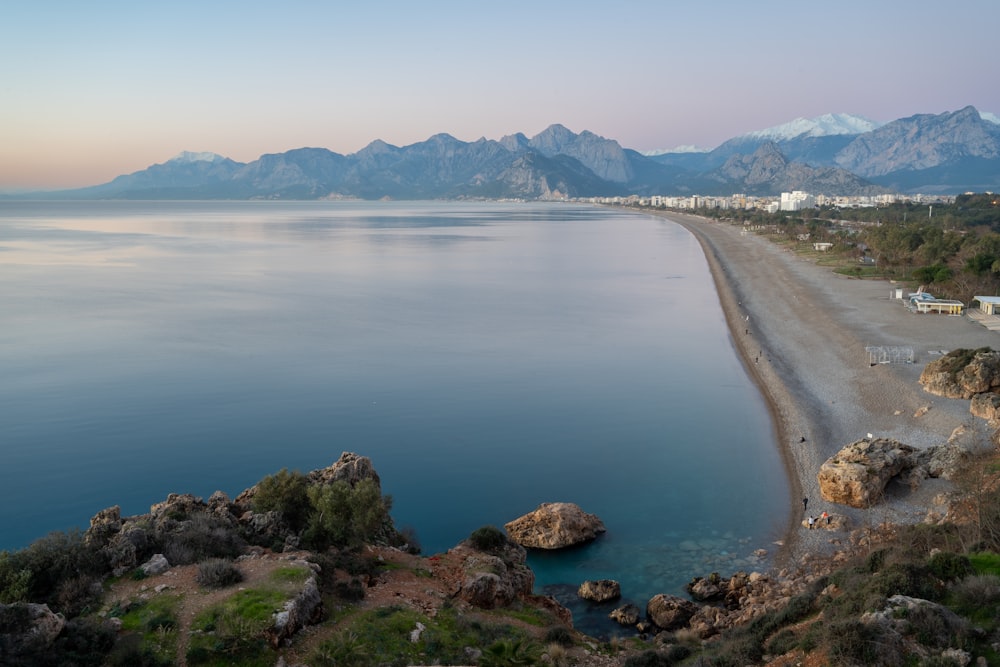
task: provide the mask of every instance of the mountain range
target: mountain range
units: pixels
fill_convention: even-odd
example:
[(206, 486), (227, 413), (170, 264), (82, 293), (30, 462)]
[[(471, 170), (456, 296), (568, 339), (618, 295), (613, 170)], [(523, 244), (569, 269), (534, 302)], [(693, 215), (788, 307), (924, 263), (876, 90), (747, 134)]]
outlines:
[(729, 140), (710, 151), (683, 151), (646, 155), (587, 131), (578, 134), (556, 123), (530, 139), (520, 133), (493, 140), (461, 141), (445, 133), (401, 148), (376, 140), (354, 154), (342, 155), (323, 148), (300, 148), (242, 163), (211, 153), (182, 153), (175, 158), (97, 186), (31, 195), (63, 199), (392, 199), (487, 198), (552, 199), (631, 195), (725, 195), (736, 193), (765, 196), (795, 189), (832, 195), (868, 195), (888, 192), (942, 194), (1000, 190), (1000, 123), (970, 106), (954, 112), (915, 115), (883, 124), (847, 114), (829, 114), (813, 120), (799, 119), (778, 127), (749, 133)]

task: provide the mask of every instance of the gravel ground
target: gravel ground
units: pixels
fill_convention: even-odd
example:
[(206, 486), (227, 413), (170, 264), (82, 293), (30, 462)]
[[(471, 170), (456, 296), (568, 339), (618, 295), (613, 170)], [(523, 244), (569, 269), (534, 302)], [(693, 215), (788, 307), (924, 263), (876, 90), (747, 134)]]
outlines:
[[(847, 515), (855, 526), (874, 518), (862, 511), (823, 502), (816, 477), (821, 464), (845, 445), (867, 436), (889, 437), (918, 448), (942, 443), (961, 425), (985, 434), (984, 423), (970, 415), (968, 401), (942, 398), (924, 392), (917, 379), (926, 364), (948, 350), (1000, 345), (1000, 336), (965, 316), (915, 315), (891, 296), (896, 285), (884, 280), (861, 280), (841, 276), (738, 226), (673, 212), (661, 216), (687, 227), (703, 245), (735, 343), (750, 374), (756, 379), (773, 410), (777, 439), (790, 476), (793, 511), (785, 543), (788, 556), (829, 546), (831, 534), (802, 528), (802, 497), (809, 498), (808, 513), (818, 515), (823, 511)], [(944, 481), (928, 480), (915, 491), (893, 490), (878, 511), (877, 521), (910, 522), (922, 520), (940, 492), (949, 488)], [(913, 348), (914, 363), (870, 365), (866, 346), (903, 346)]]

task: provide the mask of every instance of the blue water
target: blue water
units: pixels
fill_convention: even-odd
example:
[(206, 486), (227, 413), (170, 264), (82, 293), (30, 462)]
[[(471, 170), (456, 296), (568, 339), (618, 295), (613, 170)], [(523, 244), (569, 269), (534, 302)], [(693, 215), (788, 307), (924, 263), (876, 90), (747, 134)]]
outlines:
[[(571, 501), (603, 518), (609, 532), (591, 545), (564, 553), (530, 555), (539, 589), (569, 601), (581, 580), (609, 577), (621, 580), (626, 598), (641, 604), (658, 592), (675, 592), (694, 575), (756, 566), (749, 554), (777, 539), (788, 517), (788, 492), (768, 413), (733, 349), (703, 253), (688, 231), (664, 219), (584, 205), (503, 203), (215, 202), (1, 203), (0, 216), (0, 548), (19, 548), (52, 530), (84, 526), (95, 511), (119, 503), (124, 514), (143, 513), (171, 492), (234, 494), (283, 467), (305, 471), (329, 465), (348, 449), (372, 458), (399, 525), (414, 527), (426, 554), (446, 550), (483, 524), (501, 525), (547, 501)], [(607, 613), (574, 606), (578, 619)]]

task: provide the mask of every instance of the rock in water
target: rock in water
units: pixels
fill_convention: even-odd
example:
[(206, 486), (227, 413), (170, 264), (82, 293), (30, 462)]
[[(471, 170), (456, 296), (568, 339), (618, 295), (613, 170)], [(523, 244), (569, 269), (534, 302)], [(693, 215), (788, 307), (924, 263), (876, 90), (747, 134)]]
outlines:
[(596, 602), (603, 602), (615, 599), (621, 597), (621, 590), (619, 582), (607, 579), (582, 582), (578, 590), (578, 596), (583, 599)]
[(528, 548), (551, 549), (558, 549), (590, 541), (606, 531), (604, 524), (596, 515), (586, 513), (574, 503), (543, 503), (537, 509), (506, 524), (505, 528), (511, 541)]

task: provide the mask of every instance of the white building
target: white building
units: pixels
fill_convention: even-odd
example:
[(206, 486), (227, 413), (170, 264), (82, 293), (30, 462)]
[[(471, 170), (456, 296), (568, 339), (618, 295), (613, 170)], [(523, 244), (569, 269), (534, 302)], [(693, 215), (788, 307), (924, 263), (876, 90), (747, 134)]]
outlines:
[(814, 196), (804, 191), (794, 191), (790, 193), (786, 192), (781, 192), (780, 205), (780, 210), (785, 211), (796, 211), (814, 207), (816, 204), (816, 200)]

